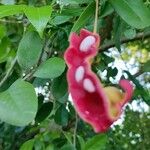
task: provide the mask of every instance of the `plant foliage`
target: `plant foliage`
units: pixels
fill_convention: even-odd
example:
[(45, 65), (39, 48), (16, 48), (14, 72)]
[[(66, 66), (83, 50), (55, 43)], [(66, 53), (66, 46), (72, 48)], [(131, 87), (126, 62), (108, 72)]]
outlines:
[[(109, 150), (141, 149), (145, 150), (150, 147), (149, 138), (150, 131), (149, 126), (150, 87), (148, 82), (150, 81), (149, 72), (150, 44), (150, 5), (148, 0), (100, 0), (99, 5), (98, 32), (101, 37), (101, 45), (99, 49), (99, 53), (92, 62), (92, 69), (100, 78), (104, 86), (116, 84), (120, 78), (130, 79), (134, 85), (135, 91), (133, 98), (123, 115), (123, 122), (119, 125), (115, 125), (105, 133), (101, 134), (95, 134), (91, 127), (77, 117), (72, 103), (69, 99), (68, 87), (66, 79), (66, 72), (67, 68), (63, 57), (65, 51), (69, 44), (68, 40), (71, 32), (79, 32), (81, 28), (85, 28), (90, 31), (93, 31), (95, 4), (94, 0), (23, 0), (1, 0), (0, 3), (0, 150), (14, 150), (18, 149), (23, 150), (59, 150)], [(132, 107), (134, 102), (139, 110), (134, 110)]]

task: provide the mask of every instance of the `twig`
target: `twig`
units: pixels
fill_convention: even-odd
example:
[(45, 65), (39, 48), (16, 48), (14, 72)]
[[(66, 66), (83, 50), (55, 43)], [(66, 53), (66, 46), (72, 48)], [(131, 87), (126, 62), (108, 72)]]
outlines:
[[(139, 40), (145, 38), (143, 39), (150, 38), (150, 32), (145, 33), (141, 32), (143, 33), (137, 33), (137, 34), (134, 38), (130, 39), (128, 38), (124, 38), (121, 40), (121, 44), (126, 43), (133, 41)], [(112, 41), (108, 42), (108, 43), (101, 46), (99, 50), (99, 52), (101, 52), (113, 47), (115, 47), (115, 42), (113, 41)]]
[(6, 74), (3, 79), (2, 79), (0, 83), (0, 88), (2, 86), (5, 81), (6, 81), (10, 74), (12, 70), (16, 63), (17, 59), (17, 58), (16, 56), (12, 63)]
[(93, 33), (97, 33), (97, 29), (98, 19), (98, 10), (99, 0), (95, 0), (96, 2), (95, 16), (94, 27)]
[(30, 80), (35, 72), (35, 70), (32, 71), (22, 78), (24, 80)]
[(139, 70), (138, 72), (133, 75), (134, 78), (135, 76), (135, 78), (143, 74), (145, 72), (143, 70)]
[(76, 137), (77, 133), (78, 121), (78, 117), (76, 112), (76, 116), (74, 117), (76, 117), (75, 124), (74, 133), (73, 144), (76, 149)]

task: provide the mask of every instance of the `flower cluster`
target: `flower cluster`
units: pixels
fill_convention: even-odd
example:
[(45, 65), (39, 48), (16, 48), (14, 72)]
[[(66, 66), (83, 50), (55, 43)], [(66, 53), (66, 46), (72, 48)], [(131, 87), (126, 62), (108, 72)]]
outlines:
[(110, 87), (103, 87), (98, 78), (91, 70), (91, 65), (90, 61), (97, 53), (100, 42), (100, 38), (98, 34), (95, 34), (84, 29), (81, 29), (79, 37), (76, 33), (72, 33), (70, 37), (70, 44), (69, 48), (65, 51), (65, 59), (68, 66), (67, 78), (69, 87), (69, 91), (72, 97), (75, 108), (78, 114), (84, 121), (88, 123), (93, 127), (95, 132), (104, 132), (110, 127), (112, 123), (118, 119), (122, 111), (124, 104), (130, 100), (133, 92), (133, 88), (131, 84), (128, 80), (120, 80), (119, 84), (121, 89), (114, 87), (108, 86)]

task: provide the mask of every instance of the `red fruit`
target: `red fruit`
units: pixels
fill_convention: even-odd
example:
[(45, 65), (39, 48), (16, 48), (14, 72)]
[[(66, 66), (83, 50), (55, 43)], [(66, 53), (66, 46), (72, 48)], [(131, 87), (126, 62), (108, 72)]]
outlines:
[(125, 93), (114, 87), (103, 87), (100, 82), (96, 75), (91, 71), (91, 67), (90, 60), (97, 54), (98, 48), (100, 42), (100, 38), (98, 34), (95, 34), (83, 29), (82, 29), (79, 37), (76, 33), (72, 33), (70, 37), (70, 44), (69, 48), (65, 51), (65, 59), (67, 64), (69, 68), (67, 74), (67, 78), (69, 87), (69, 91), (72, 97), (75, 108), (78, 114), (84, 121), (88, 123), (93, 127), (95, 132), (103, 132), (107, 130), (111, 126), (113, 122), (117, 120), (121, 114), (122, 108), (126, 102), (128, 102), (131, 98), (133, 90), (132, 86), (128, 80), (121, 80), (120, 85), (125, 92)]

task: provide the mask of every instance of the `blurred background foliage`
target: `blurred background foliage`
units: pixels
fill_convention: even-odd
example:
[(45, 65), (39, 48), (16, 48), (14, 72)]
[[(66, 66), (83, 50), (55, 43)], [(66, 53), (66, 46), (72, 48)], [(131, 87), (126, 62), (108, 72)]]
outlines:
[[(5, 121), (2, 117), (4, 112), (0, 110), (0, 150), (33, 150), (31, 149), (40, 150), (97, 150), (134, 150), (148, 150), (150, 146), (150, 111), (149, 107), (150, 103), (150, 66), (150, 0), (138, 0), (134, 1), (130, 0), (100, 0), (99, 4), (100, 8), (98, 22), (98, 31), (101, 37), (101, 43), (98, 54), (93, 61), (92, 66), (93, 70), (101, 80), (104, 85), (116, 85), (121, 78), (126, 78), (131, 80), (134, 85), (135, 90), (132, 101), (128, 104), (121, 118), (111, 127), (107, 133), (99, 134), (95, 134), (90, 126), (85, 123), (77, 117), (71, 101), (69, 101), (66, 77), (67, 68), (64, 67), (63, 55), (69, 43), (68, 38), (71, 31), (79, 32), (82, 27), (92, 31), (93, 29), (95, 6), (94, 0), (4, 0), (0, 0), (0, 84), (0, 102), (2, 99), (3, 93), (8, 91), (8, 89), (17, 79), (22, 78), (31, 84), (36, 89), (36, 93), (38, 97), (38, 107), (34, 119), (26, 116), (31, 123), (28, 123), (22, 127), (18, 127), (15, 121), (11, 126), (9, 120)], [(22, 112), (24, 109), (24, 105), (35, 105), (32, 103), (30, 104), (22, 103)], [(21, 92), (20, 99), (26, 95)], [(22, 117), (20, 109), (17, 116)], [(8, 114), (12, 115), (8, 108)], [(20, 7), (15, 7), (16, 3)], [(42, 7), (44, 6), (52, 6), (50, 7)], [(2, 110), (2, 102), (0, 108)], [(15, 86), (16, 90), (19, 88)]]

